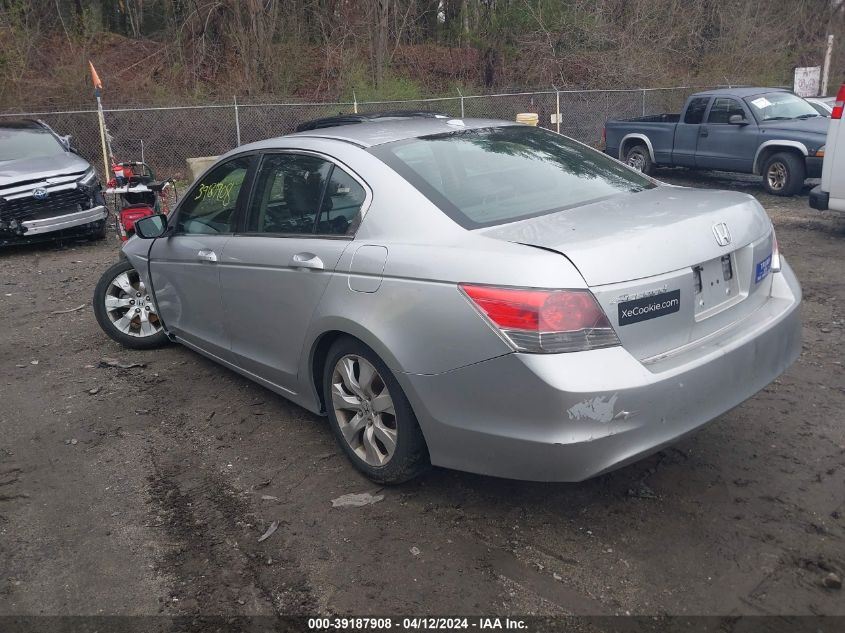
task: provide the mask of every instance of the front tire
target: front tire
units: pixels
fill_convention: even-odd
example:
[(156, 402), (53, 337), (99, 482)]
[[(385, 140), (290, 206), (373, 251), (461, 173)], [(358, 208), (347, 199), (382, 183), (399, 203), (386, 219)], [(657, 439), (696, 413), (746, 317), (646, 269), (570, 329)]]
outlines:
[(625, 155), (625, 163), (630, 167), (647, 175), (651, 175), (654, 170), (654, 165), (647, 147), (643, 144), (635, 144), (629, 148)]
[(338, 443), (356, 468), (370, 479), (383, 484), (399, 484), (420, 475), (429, 465), (428, 451), (421, 431), (409, 402), (399, 384), (384, 362), (368, 347), (359, 341), (351, 338), (341, 338), (332, 345), (328, 353), (323, 376), (323, 395), (332, 430)]
[(781, 196), (791, 196), (800, 191), (806, 178), (806, 170), (803, 158), (791, 152), (779, 152), (767, 159), (763, 167), (763, 185), (768, 194)]
[(169, 341), (157, 312), (156, 306), (135, 269), (127, 259), (122, 259), (103, 273), (94, 291), (93, 304), (94, 313), (98, 323), (107, 335), (125, 347), (133, 349), (151, 349), (165, 346)]

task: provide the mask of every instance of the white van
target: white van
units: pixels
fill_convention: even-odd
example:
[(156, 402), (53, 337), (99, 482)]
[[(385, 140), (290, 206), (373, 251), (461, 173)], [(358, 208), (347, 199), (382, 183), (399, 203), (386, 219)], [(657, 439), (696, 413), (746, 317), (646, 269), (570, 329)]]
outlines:
[(822, 182), (811, 191), (809, 198), (809, 203), (812, 208), (820, 210), (828, 209), (845, 212), (845, 125), (843, 125), (843, 110), (845, 110), (845, 83), (838, 92), (831, 115), (831, 120), (827, 135), (822, 172)]

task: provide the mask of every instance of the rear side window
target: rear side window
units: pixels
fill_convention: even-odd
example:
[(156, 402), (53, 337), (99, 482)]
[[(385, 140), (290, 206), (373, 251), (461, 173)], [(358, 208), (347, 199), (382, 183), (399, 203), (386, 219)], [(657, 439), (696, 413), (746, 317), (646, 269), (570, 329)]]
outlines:
[(357, 181), (339, 167), (334, 166), (325, 196), (317, 226), (317, 233), (323, 235), (348, 235), (354, 233), (360, 220), (360, 212), (366, 198), (365, 190)]
[(635, 192), (655, 187), (651, 181), (600, 153), (567, 138), (539, 128), (521, 125), (467, 130), (400, 141), (374, 147), (370, 151), (407, 180), (461, 226), (470, 229), (500, 224), (551, 213), (582, 205), (624, 192)]
[(706, 109), (710, 99), (710, 97), (698, 97), (691, 100), (687, 108), (684, 118), (684, 123), (689, 124), (698, 124), (702, 123)]
[(721, 97), (715, 99), (708, 116), (708, 123), (715, 124), (725, 124), (729, 123), (730, 116), (735, 115), (739, 115), (745, 117), (744, 111), (738, 102), (731, 98), (725, 98)]
[(312, 234), (325, 189), (332, 167), (331, 163), (315, 156), (295, 154), (266, 155), (260, 168), (249, 214), (246, 229), (248, 233)]
[(291, 235), (295, 234), (340, 235), (351, 235), (357, 229), (361, 210), (366, 198), (365, 190), (359, 183), (342, 169), (331, 162), (316, 156), (292, 153), (269, 154), (262, 160), (247, 220), (246, 232)]

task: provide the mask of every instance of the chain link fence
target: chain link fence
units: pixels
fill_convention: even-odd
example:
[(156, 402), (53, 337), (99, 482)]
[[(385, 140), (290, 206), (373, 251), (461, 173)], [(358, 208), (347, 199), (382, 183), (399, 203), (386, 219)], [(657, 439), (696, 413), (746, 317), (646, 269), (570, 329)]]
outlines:
[[(620, 90), (549, 91), (449, 97), (405, 101), (315, 103), (257, 103), (233, 101), (229, 104), (135, 108), (106, 108), (104, 112), (115, 158), (122, 161), (145, 160), (160, 178), (171, 177), (182, 180), (191, 177), (186, 162), (187, 158), (219, 155), (239, 145), (289, 133), (301, 122), (342, 113), (400, 110), (440, 111), (453, 116), (514, 120), (520, 112), (538, 113), (540, 126), (556, 131), (599, 148), (604, 122), (611, 118), (627, 118), (664, 112), (679, 112), (688, 95), (705, 87), (675, 87), (669, 88)], [(100, 170), (103, 164), (96, 109), (84, 110), (1, 113), (0, 119), (31, 118), (43, 120), (61, 135), (71, 135), (78, 152)]]

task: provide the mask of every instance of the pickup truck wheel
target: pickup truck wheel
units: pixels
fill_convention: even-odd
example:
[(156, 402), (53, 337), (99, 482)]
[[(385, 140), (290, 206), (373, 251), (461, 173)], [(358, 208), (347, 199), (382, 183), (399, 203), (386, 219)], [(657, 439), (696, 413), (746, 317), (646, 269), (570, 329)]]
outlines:
[(763, 185), (765, 190), (772, 195), (791, 196), (798, 192), (803, 185), (806, 175), (806, 171), (803, 159), (795, 154), (787, 152), (773, 154), (765, 163), (763, 169)]
[(654, 169), (654, 164), (651, 159), (649, 152), (646, 146), (642, 144), (636, 144), (629, 148), (625, 156), (625, 163), (632, 168), (645, 174), (650, 175)]

